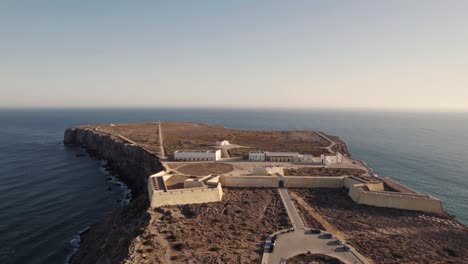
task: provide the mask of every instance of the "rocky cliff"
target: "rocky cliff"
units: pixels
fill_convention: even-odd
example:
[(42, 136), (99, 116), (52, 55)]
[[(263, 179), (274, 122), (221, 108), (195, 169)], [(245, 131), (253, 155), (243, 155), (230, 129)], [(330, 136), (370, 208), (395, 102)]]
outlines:
[(134, 198), (130, 205), (124, 208), (118, 208), (114, 212), (99, 223), (94, 224), (86, 233), (81, 235), (81, 243), (79, 251), (71, 258), (71, 263), (119, 263), (128, 255), (128, 248), (133, 238), (140, 234), (142, 229), (146, 227), (150, 218), (146, 210), (149, 205), (147, 195), (147, 182), (148, 176), (164, 169), (156, 155), (134, 144), (127, 142), (121, 138), (111, 135), (98, 132), (88, 127), (68, 128), (64, 135), (64, 144), (68, 145), (71, 144), (80, 146), (84, 148), (90, 153), (101, 159), (108, 161), (112, 171), (116, 172), (120, 179), (132, 189), (132, 193)]

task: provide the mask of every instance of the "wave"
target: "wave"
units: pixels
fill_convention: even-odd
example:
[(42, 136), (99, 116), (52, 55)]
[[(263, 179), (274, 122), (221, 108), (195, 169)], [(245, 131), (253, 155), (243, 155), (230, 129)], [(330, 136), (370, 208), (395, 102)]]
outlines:
[(71, 259), (73, 255), (77, 253), (79, 249), (81, 241), (81, 235), (89, 231), (90, 227), (88, 225), (86, 228), (82, 230), (77, 232), (69, 242), (70, 248), (71, 246), (71, 251), (67, 256), (65, 262), (65, 264), (69, 264)]
[[(114, 185), (117, 185), (121, 189), (123, 197), (122, 199), (118, 201), (120, 205), (124, 207), (129, 205), (132, 199), (132, 195), (131, 190), (126, 184), (119, 180), (117, 176), (112, 174), (107, 170), (108, 166), (108, 162), (104, 160), (100, 160), (101, 165), (99, 169), (101, 173), (106, 176), (106, 181)], [(69, 245), (72, 251), (66, 256), (65, 264), (69, 264), (71, 259), (73, 255), (77, 253), (79, 249), (81, 241), (81, 235), (89, 231), (90, 227), (89, 226), (84, 229), (76, 233), (69, 242)]]

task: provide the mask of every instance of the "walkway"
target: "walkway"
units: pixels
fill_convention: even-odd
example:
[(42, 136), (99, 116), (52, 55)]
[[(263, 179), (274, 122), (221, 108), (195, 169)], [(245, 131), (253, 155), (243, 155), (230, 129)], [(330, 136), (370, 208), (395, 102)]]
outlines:
[(315, 133), (324, 139), (330, 142), (330, 145), (326, 147), (323, 148), (326, 148), (329, 152), (334, 154), (336, 152), (333, 149), (333, 148), (336, 144), (335, 142), (326, 136), (322, 133), (321, 132), (317, 132)]
[(305, 226), (287, 190), (287, 189), (280, 188), (279, 193), (286, 209), (289, 217), (294, 228), (294, 231), (280, 234), (277, 237), (276, 244), (272, 253), (264, 253), (262, 260), (262, 264), (275, 263), (275, 264), (284, 263), (287, 259), (300, 254), (309, 252), (319, 254), (325, 254), (337, 258), (346, 263), (351, 264), (368, 264), (365, 258), (349, 246), (350, 250), (346, 251), (343, 247), (344, 246), (337, 243), (335, 238), (328, 239), (323, 236), (323, 234), (311, 234)]
[(166, 158), (164, 146), (163, 136), (162, 129), (162, 124), (161, 122), (157, 123), (159, 124), (158, 128), (159, 128), (158, 132), (159, 136), (160, 150), (160, 157), (161, 159)]

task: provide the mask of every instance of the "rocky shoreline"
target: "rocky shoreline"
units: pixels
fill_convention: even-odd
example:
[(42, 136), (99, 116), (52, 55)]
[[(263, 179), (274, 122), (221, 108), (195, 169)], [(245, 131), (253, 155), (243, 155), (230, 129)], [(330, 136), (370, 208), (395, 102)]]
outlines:
[(128, 248), (133, 238), (137, 236), (146, 225), (149, 220), (149, 216), (146, 211), (148, 204), (147, 193), (146, 189), (148, 176), (164, 169), (157, 156), (144, 149), (109, 135), (100, 133), (84, 127), (66, 129), (64, 136), (64, 144), (81, 146), (91, 155), (108, 162), (107, 169), (116, 174), (119, 179), (132, 190), (133, 199), (128, 206), (116, 209), (101, 221), (90, 226), (89, 230), (80, 235), (80, 248), (70, 259), (69, 263), (120, 263), (128, 254)]

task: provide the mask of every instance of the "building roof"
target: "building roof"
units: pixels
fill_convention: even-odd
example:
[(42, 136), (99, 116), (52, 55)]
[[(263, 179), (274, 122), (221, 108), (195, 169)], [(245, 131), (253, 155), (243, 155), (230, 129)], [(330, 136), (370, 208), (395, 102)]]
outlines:
[(267, 156), (275, 156), (288, 157), (292, 156), (296, 157), (300, 155), (299, 154), (298, 152), (265, 152)]
[(175, 153), (215, 153), (221, 150), (176, 150)]

